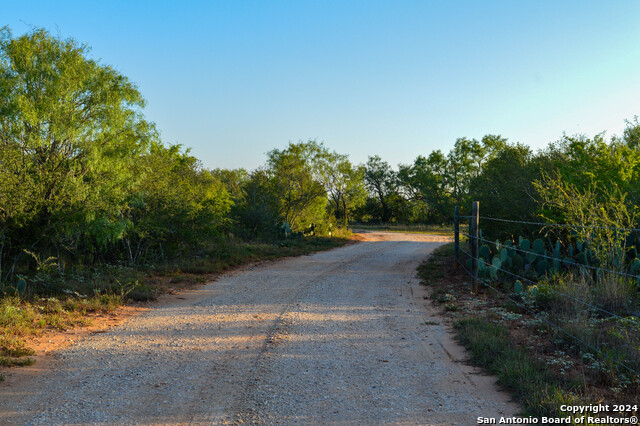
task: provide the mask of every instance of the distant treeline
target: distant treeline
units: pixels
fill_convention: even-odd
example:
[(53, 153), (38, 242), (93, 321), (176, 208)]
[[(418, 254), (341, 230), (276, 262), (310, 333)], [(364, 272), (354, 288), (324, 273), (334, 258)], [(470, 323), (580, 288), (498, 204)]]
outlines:
[[(574, 220), (582, 213), (573, 203), (579, 193), (588, 204), (606, 209), (619, 202), (634, 208), (639, 204), (640, 125), (631, 122), (621, 138), (564, 137), (540, 153), (490, 134), (480, 140), (458, 139), (449, 154), (435, 151), (395, 170), (388, 163), (373, 155), (365, 165), (352, 165), (347, 156), (333, 152), (317, 141), (291, 143), (286, 149), (269, 151), (264, 167), (257, 170), (208, 170), (183, 147), (163, 144), (154, 126), (141, 115), (144, 101), (136, 86), (115, 69), (88, 58), (87, 47), (72, 40), (60, 40), (41, 28), (14, 38), (7, 27), (0, 31), (0, 280), (11, 280), (20, 273), (32, 271), (51, 256), (60, 268), (97, 263), (154, 264), (175, 256), (193, 254), (216, 245), (232, 244), (235, 240), (272, 241), (295, 235), (323, 235), (350, 222), (450, 223), (455, 204), (467, 208), (472, 200), (480, 200), (483, 210), (491, 211), (491, 216), (513, 219), (531, 219), (543, 215), (551, 220)], [(520, 232), (502, 228), (501, 232)]]
[[(425, 157), (420, 156), (410, 165), (400, 165), (396, 171), (378, 157), (370, 157), (365, 167), (365, 181), (369, 192), (366, 203), (355, 210), (353, 217), (359, 221), (442, 223), (452, 222), (454, 206), (460, 206), (462, 215), (469, 215), (472, 201), (480, 201), (481, 214), (498, 218), (523, 221), (565, 223), (630, 228), (637, 228), (637, 208), (640, 204), (640, 124), (636, 116), (633, 122), (628, 122), (622, 137), (615, 136), (606, 141), (603, 134), (590, 138), (583, 136), (565, 136), (536, 153), (521, 143), (510, 143), (502, 136), (486, 135), (480, 140), (460, 138), (446, 155), (438, 149)], [(526, 226), (486, 222), (483, 226), (495, 238), (529, 233)]]

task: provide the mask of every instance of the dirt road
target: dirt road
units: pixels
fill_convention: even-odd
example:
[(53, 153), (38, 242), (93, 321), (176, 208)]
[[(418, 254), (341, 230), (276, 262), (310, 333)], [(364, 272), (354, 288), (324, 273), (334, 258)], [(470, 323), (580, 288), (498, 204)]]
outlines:
[(518, 409), (492, 385), (493, 380), (454, 360), (464, 356), (452, 342), (445, 326), (418, 293), (415, 267), (444, 239), (440, 237), (392, 233), (367, 233), (363, 242), (327, 252), (254, 267), (228, 275), (196, 291), (180, 295), (106, 333), (92, 335), (56, 355), (52, 369), (16, 385), (0, 384), (0, 424), (190, 424), (243, 423), (314, 424), (475, 424), (476, 416), (512, 416)]

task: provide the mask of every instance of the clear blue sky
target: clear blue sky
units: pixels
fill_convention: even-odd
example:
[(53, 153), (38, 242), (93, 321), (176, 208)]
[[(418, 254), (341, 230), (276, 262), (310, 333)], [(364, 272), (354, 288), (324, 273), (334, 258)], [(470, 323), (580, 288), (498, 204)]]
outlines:
[(408, 162), (435, 149), (449, 150), (457, 137), (478, 138), (491, 132), (539, 149), (566, 134), (621, 134), (625, 121), (640, 113), (640, 1), (561, 1), (263, 1), (10, 1), (0, 0), (0, 26), (9, 25), (15, 36), (40, 26), (63, 38), (72, 37), (92, 47), (92, 56), (116, 68), (135, 82), (148, 102), (145, 115), (156, 124), (166, 142), (184, 144), (208, 167), (253, 168), (263, 164), (267, 150), (285, 147), (289, 141), (316, 139), (358, 163), (375, 153), (394, 165)]

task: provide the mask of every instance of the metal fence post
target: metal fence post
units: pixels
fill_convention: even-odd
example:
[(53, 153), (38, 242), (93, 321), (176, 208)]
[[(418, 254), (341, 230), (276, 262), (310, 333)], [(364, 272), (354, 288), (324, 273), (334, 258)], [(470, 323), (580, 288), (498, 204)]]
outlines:
[(473, 205), (471, 223), (471, 235), (472, 237), (470, 242), (471, 246), (472, 264), (473, 287), (473, 291), (476, 295), (479, 289), (478, 272), (478, 246), (479, 238), (478, 240), (479, 218), (479, 202), (474, 200)]
[(454, 268), (456, 268), (459, 261), (459, 206), (455, 206), (454, 213), (454, 264)]

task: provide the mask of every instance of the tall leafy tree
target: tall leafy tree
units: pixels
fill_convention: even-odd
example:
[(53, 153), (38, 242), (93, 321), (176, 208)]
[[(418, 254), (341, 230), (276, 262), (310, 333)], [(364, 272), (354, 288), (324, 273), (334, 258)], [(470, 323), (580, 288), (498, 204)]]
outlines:
[(291, 143), (286, 149), (282, 150), (275, 149), (269, 152), (267, 164), (271, 176), (272, 188), (278, 201), (280, 215), (283, 221), (287, 222), (292, 229), (307, 225), (315, 220), (322, 221), (324, 214), (324, 209), (326, 205), (326, 191), (321, 179), (322, 163), (328, 154), (325, 147), (315, 141), (311, 140), (307, 142)]
[(365, 167), (365, 182), (370, 193), (380, 207), (380, 219), (384, 222), (388, 222), (392, 217), (392, 207), (394, 195), (397, 195), (397, 177), (396, 173), (387, 162), (383, 161), (378, 155), (369, 157)]
[(483, 169), (484, 163), (498, 154), (507, 145), (507, 140), (498, 135), (486, 135), (481, 140), (462, 138), (457, 139), (452, 150), (447, 154), (447, 171), (446, 178), (449, 189), (455, 203), (465, 208), (472, 201), (469, 197), (470, 184), (473, 179), (480, 175)]
[(455, 141), (454, 147), (447, 155), (448, 170), (447, 171), (447, 184), (450, 189), (454, 201), (459, 205), (464, 206), (469, 203), (468, 190), (470, 181), (479, 171), (478, 167), (483, 157), (483, 152), (481, 144), (478, 141), (465, 138), (460, 138)]
[[(62, 247), (72, 249), (85, 237), (99, 243), (117, 238), (125, 229), (119, 215), (129, 190), (136, 180), (131, 166), (136, 154), (143, 151), (147, 142), (155, 137), (154, 128), (142, 118), (140, 111), (145, 102), (137, 89), (128, 79), (112, 68), (88, 58), (88, 48), (74, 41), (55, 38), (42, 28), (14, 39), (7, 27), (0, 32), (0, 121), (1, 180), (9, 183), (0, 189), (4, 212), (0, 228), (4, 229), (21, 215), (32, 223), (22, 229), (21, 238), (30, 241), (29, 246), (53, 244), (58, 251)], [(4, 202), (20, 184), (28, 195), (20, 208)]]
[[(533, 184), (534, 181), (541, 178), (541, 162), (534, 157), (529, 147), (519, 144), (502, 146), (499, 151), (495, 151), (489, 160), (484, 163), (481, 172), (470, 183), (470, 192), (473, 199), (480, 202), (481, 211), (490, 212), (490, 216), (506, 219), (521, 221), (537, 221), (538, 205), (538, 193)], [(497, 238), (504, 238), (520, 234), (527, 234), (535, 229), (517, 224), (487, 221), (482, 224), (484, 234)]]
[(198, 160), (178, 145), (166, 147), (158, 143), (153, 143), (148, 152), (138, 158), (136, 169), (143, 178), (129, 199), (128, 207), (123, 216), (130, 221), (123, 242), (129, 262), (134, 263), (141, 261), (156, 261), (162, 259), (168, 253), (181, 253), (215, 241), (228, 223), (228, 214), (233, 202), (225, 186), (215, 174), (203, 168)]
[(236, 220), (235, 227), (236, 232), (241, 236), (247, 239), (269, 240), (276, 236), (276, 226), (280, 219), (279, 213), (280, 201), (273, 190), (273, 183), (270, 174), (267, 170), (258, 169), (252, 172), (242, 186), (242, 192), (243, 196), (241, 200), (236, 202), (232, 210), (234, 219)]
[(364, 182), (364, 178), (365, 170), (363, 166), (357, 167), (353, 166), (349, 160), (347, 155), (338, 154), (334, 152), (327, 155), (322, 163), (322, 167), (321, 176), (327, 192), (332, 211), (333, 211), (337, 220), (341, 220), (345, 226), (347, 225), (351, 214), (354, 210), (364, 204), (366, 197), (366, 190)]
[(407, 198), (419, 205), (421, 209), (425, 209), (427, 212), (425, 220), (431, 222), (442, 222), (451, 215), (451, 196), (446, 184), (447, 184), (446, 177), (448, 164), (446, 158), (440, 150), (435, 150), (428, 157), (418, 156), (414, 161), (413, 165), (400, 165), (398, 173), (398, 179)]

